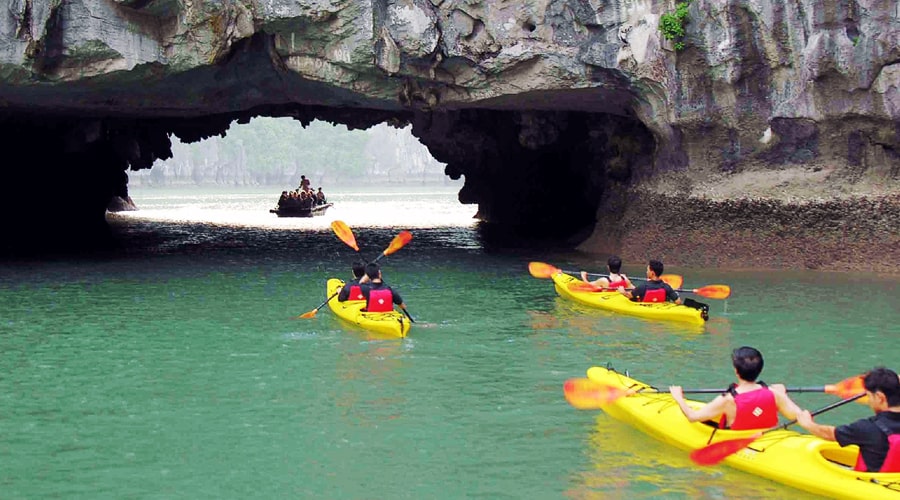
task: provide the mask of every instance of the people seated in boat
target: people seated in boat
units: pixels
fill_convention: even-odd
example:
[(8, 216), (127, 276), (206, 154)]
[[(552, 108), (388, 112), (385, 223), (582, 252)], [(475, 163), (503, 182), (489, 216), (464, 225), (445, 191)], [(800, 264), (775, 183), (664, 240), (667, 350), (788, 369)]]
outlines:
[(365, 268), (365, 274), (368, 279), (368, 283), (364, 283), (359, 286), (366, 301), (366, 306), (364, 310), (368, 312), (391, 312), (394, 304), (403, 309), (407, 309), (399, 294), (389, 286), (383, 282), (380, 266), (376, 263), (372, 262), (367, 264)]
[(854, 470), (873, 472), (900, 472), (900, 379), (895, 371), (882, 367), (877, 367), (866, 374), (863, 380), (868, 404), (876, 416), (861, 419), (849, 424), (838, 426), (824, 425), (815, 423), (809, 411), (803, 410), (797, 416), (798, 424), (816, 436), (829, 441), (835, 441), (842, 446), (858, 445), (860, 451)]
[(646, 273), (647, 281), (630, 290), (626, 290), (624, 286), (618, 286), (617, 290), (624, 295), (633, 301), (644, 302), (664, 302), (669, 301), (679, 304), (683, 303), (681, 299), (671, 286), (661, 280), (660, 277), (663, 274), (664, 266), (662, 262), (655, 260), (650, 260), (647, 267)]
[(694, 409), (685, 402), (682, 386), (670, 386), (669, 391), (683, 413), (691, 422), (704, 421), (717, 422), (719, 428), (737, 430), (766, 429), (778, 425), (779, 413), (790, 419), (795, 419), (802, 410), (788, 397), (785, 386), (781, 384), (768, 385), (757, 379), (764, 366), (762, 354), (754, 347), (744, 346), (733, 350), (732, 361), (738, 383), (731, 384), (727, 390), (699, 409)]
[(360, 285), (368, 282), (368, 278), (365, 273), (365, 263), (358, 261), (354, 261), (351, 266), (353, 276), (353, 280), (348, 282), (343, 286), (338, 295), (338, 301), (343, 302), (349, 300), (364, 300)]
[(324, 192), (323, 192), (321, 187), (318, 187), (318, 191), (316, 193), (317, 204), (322, 205), (326, 204), (326, 198)]
[(618, 256), (614, 255), (609, 257), (607, 264), (608, 276), (602, 276), (594, 281), (590, 281), (586, 271), (581, 271), (581, 277), (584, 282), (604, 289), (613, 290), (617, 290), (619, 286), (629, 289), (635, 288), (626, 275), (620, 272), (622, 263)]

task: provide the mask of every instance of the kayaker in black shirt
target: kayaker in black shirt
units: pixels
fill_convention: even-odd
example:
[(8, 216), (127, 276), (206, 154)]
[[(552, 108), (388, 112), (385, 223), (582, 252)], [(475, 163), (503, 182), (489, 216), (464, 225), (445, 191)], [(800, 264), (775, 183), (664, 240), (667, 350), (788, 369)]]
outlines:
[(379, 265), (373, 262), (366, 265), (365, 272), (368, 282), (361, 285), (361, 290), (366, 302), (366, 312), (388, 312), (393, 310), (392, 304), (395, 304), (402, 309), (407, 309), (399, 293), (383, 282), (382, 276)]
[(837, 442), (842, 446), (859, 445), (860, 453), (854, 470), (874, 472), (900, 472), (900, 380), (897, 373), (884, 367), (878, 367), (866, 374), (864, 380), (868, 406), (875, 412), (875, 416), (858, 420), (850, 424), (839, 426), (822, 425), (815, 423), (809, 411), (803, 410), (797, 417), (798, 424), (813, 434), (823, 439)]
[(365, 263), (356, 260), (351, 266), (354, 279), (343, 286), (338, 296), (338, 301), (342, 302), (348, 300), (360, 300), (363, 298), (360, 286), (360, 284), (367, 282), (368, 279), (365, 275)]
[(648, 281), (639, 285), (631, 290), (626, 290), (624, 286), (619, 286), (617, 290), (624, 295), (633, 301), (644, 302), (661, 302), (670, 301), (680, 305), (682, 301), (677, 292), (674, 291), (671, 286), (664, 282), (659, 278), (663, 273), (664, 267), (662, 262), (655, 260), (650, 260), (647, 267), (646, 276)]

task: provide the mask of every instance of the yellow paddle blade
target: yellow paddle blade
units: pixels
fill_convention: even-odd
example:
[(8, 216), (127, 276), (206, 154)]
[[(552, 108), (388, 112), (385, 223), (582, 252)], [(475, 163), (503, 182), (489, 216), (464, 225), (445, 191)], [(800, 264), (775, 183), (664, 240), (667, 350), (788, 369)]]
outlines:
[(704, 297), (714, 299), (725, 299), (730, 296), (731, 290), (728, 285), (708, 285), (697, 289), (693, 289), (692, 292)]
[(549, 278), (556, 274), (561, 272), (561, 270), (549, 264), (541, 262), (533, 262), (528, 263), (528, 268), (531, 275), (536, 278)]
[(387, 249), (383, 253), (385, 256), (393, 253), (400, 249), (408, 243), (413, 238), (412, 234), (408, 231), (403, 230), (399, 233), (391, 242)]
[(332, 229), (339, 239), (352, 248), (357, 251), (359, 251), (359, 247), (357, 245), (354, 234), (348, 225), (342, 221), (336, 220), (331, 223)]
[(661, 281), (662, 281), (670, 285), (674, 289), (682, 288), (681, 287), (683, 283), (683, 278), (681, 275), (671, 274), (664, 274), (659, 277)]
[(569, 404), (578, 409), (599, 409), (607, 405), (628, 394), (628, 391), (618, 387), (610, 386), (598, 383), (586, 378), (572, 378), (565, 382), (563, 387), (564, 395)]

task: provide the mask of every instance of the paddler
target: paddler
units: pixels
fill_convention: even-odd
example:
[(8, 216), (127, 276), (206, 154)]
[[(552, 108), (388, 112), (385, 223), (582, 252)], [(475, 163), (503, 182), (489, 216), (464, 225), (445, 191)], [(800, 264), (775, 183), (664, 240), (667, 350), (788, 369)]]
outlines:
[(594, 281), (588, 280), (588, 276), (586, 271), (581, 271), (581, 277), (583, 281), (605, 289), (614, 290), (621, 286), (630, 289), (635, 288), (626, 275), (620, 272), (622, 263), (620, 257), (613, 255), (608, 258), (607, 265), (608, 277), (601, 277)]
[(643, 302), (662, 302), (669, 301), (681, 304), (682, 300), (672, 287), (660, 279), (664, 271), (664, 267), (662, 262), (657, 260), (649, 260), (646, 272), (647, 281), (636, 287), (630, 290), (626, 290), (624, 286), (618, 286), (617, 290), (622, 294), (634, 301)]
[(359, 260), (352, 263), (351, 268), (354, 279), (344, 285), (338, 295), (338, 301), (342, 302), (348, 300), (361, 300), (364, 298), (360, 287), (360, 284), (367, 282), (368, 278), (365, 274), (365, 264)]
[(847, 425), (833, 426), (815, 423), (809, 411), (803, 410), (797, 416), (798, 424), (816, 436), (829, 441), (835, 441), (842, 446), (858, 445), (860, 451), (854, 470), (874, 472), (900, 472), (900, 380), (897, 373), (884, 367), (878, 367), (867, 373), (863, 380), (868, 404), (876, 416), (861, 419)]
[(742, 346), (732, 352), (732, 360), (737, 382), (730, 385), (726, 391), (699, 409), (694, 409), (686, 403), (681, 386), (671, 386), (669, 390), (673, 398), (689, 421), (718, 421), (719, 428), (737, 430), (766, 429), (777, 426), (779, 413), (790, 419), (795, 419), (802, 410), (787, 395), (785, 386), (781, 384), (768, 385), (761, 381), (756, 382), (764, 366), (762, 354), (754, 347)]
[(366, 301), (365, 312), (389, 312), (393, 310), (393, 303), (405, 311), (406, 307), (399, 294), (389, 286), (383, 282), (382, 276), (379, 265), (374, 262), (365, 265), (365, 274), (369, 281), (360, 286), (363, 295)]

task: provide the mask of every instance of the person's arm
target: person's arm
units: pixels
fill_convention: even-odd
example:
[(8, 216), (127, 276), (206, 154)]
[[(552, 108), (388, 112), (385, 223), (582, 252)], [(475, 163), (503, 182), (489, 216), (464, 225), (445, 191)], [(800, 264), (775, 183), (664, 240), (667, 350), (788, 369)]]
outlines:
[(393, 299), (393, 303), (402, 308), (405, 308), (405, 306), (402, 299), (400, 295), (396, 290), (391, 288), (391, 292)]
[(709, 420), (716, 421), (726, 412), (727, 400), (722, 394), (699, 409), (695, 409), (688, 405), (683, 396), (683, 389), (679, 386), (671, 386), (669, 389), (672, 396), (684, 415), (687, 417), (690, 422), (705, 421)]
[(348, 300), (350, 291), (350, 287), (349, 284), (345, 284), (341, 289), (338, 295), (338, 301), (341, 302)]
[(667, 300), (669, 300), (677, 304), (682, 304), (682, 300), (677, 292), (667, 283), (663, 283), (664, 289), (665, 287)]
[(821, 425), (814, 422), (812, 416), (808, 410), (801, 410), (796, 417), (798, 424), (812, 434), (823, 439), (830, 441), (836, 441), (835, 434), (835, 427), (828, 425)]
[(802, 410), (787, 394), (786, 387), (782, 384), (775, 384), (768, 386), (775, 396), (776, 404), (781, 414), (790, 419), (796, 419), (799, 414)]
[(634, 288), (634, 287), (633, 283), (630, 280), (625, 274), (621, 274), (622, 278), (626, 281), (627, 288)]

